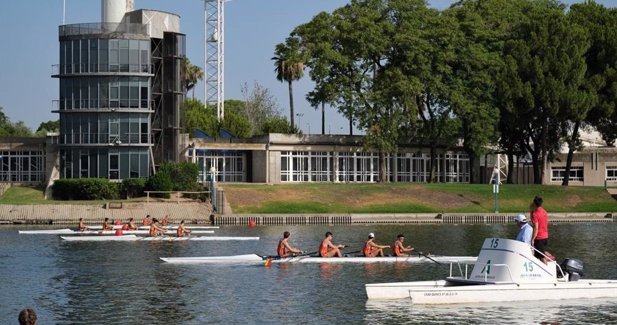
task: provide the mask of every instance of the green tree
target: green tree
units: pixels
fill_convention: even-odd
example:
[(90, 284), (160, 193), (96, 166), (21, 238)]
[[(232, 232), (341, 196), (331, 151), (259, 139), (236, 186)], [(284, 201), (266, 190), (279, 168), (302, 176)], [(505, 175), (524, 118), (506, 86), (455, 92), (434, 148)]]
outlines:
[[(559, 141), (565, 121), (584, 118), (584, 112), (593, 100), (590, 93), (583, 85), (586, 68), (583, 56), (589, 45), (586, 34), (583, 29), (570, 23), (566, 17), (562, 4), (544, 7), (537, 7), (529, 12), (529, 19), (519, 24), (515, 29), (510, 40), (506, 42), (504, 48), (505, 67), (501, 86), (508, 89), (505, 99), (513, 103), (509, 107), (519, 121), (525, 123), (525, 146), (532, 156), (535, 183), (542, 183), (545, 164), (559, 148)], [(573, 132), (573, 137), (578, 136), (578, 132)], [(576, 118), (572, 115), (576, 111)]]
[(288, 37), (285, 43), (276, 44), (275, 52), (275, 56), (271, 58), (274, 62), (275, 67), (276, 79), (281, 82), (287, 82), (288, 84), (290, 111), (290, 119), (292, 130), (294, 127), (294, 111), (293, 88), (293, 82), (302, 78), (304, 73), (304, 59), (300, 47), (300, 42), (298, 38), (294, 37)]
[[(262, 135), (267, 132), (264, 131), (264, 126), (267, 122), (281, 114), (278, 103), (269, 90), (258, 83), (256, 81), (251, 90), (246, 82), (242, 87), (241, 90), (243, 97), (243, 105), (239, 108), (239, 112), (250, 123), (250, 134), (253, 136), (258, 135)], [(289, 128), (287, 128), (285, 133), (289, 132)]]
[(187, 92), (192, 90), (192, 94), (193, 100), (195, 96), (194, 92), (197, 82), (204, 79), (204, 71), (198, 66), (192, 64), (188, 58), (183, 58), (182, 62), (182, 66), (184, 78), (184, 82), (185, 88)]
[(584, 3), (571, 5), (568, 15), (575, 24), (584, 28), (590, 36), (591, 44), (585, 55), (587, 67), (586, 76), (586, 83), (597, 96), (597, 100), (587, 115), (586, 122), (596, 128), (608, 145), (613, 145), (617, 137), (617, 8), (607, 8), (593, 1), (589, 1)]
[(45, 137), (48, 132), (59, 132), (60, 127), (60, 123), (59, 120), (50, 120), (46, 122), (41, 122), (35, 133), (37, 135), (35, 136)]

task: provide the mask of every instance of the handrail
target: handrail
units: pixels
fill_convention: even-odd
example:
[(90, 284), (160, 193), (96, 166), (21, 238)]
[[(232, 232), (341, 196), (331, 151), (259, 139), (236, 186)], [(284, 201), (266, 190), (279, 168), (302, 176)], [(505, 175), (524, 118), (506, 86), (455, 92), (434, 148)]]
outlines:
[(210, 193), (209, 189), (208, 191), (144, 191), (145, 194), (146, 192), (146, 202), (149, 203), (150, 193), (167, 193), (171, 194), (175, 193), (176, 195), (176, 201), (179, 205), (180, 201), (180, 195), (181, 193), (192, 194), (200, 194), (204, 193), (206, 194)]

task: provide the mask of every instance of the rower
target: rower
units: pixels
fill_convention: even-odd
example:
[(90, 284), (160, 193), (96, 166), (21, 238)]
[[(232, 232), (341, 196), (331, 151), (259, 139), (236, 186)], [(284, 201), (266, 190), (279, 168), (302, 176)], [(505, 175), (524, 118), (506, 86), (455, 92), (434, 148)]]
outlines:
[(190, 235), (191, 231), (185, 228), (185, 222), (186, 221), (182, 220), (176, 231), (177, 237), (183, 237), (185, 234)]
[(324, 239), (321, 243), (319, 249), (319, 256), (324, 257), (342, 257), (342, 252), (341, 254), (340, 249), (344, 248), (346, 246), (341, 244), (337, 245), (333, 244), (332, 241), (333, 235), (331, 232), (327, 232)]
[(379, 245), (374, 242), (375, 237), (374, 233), (369, 233), (368, 238), (365, 242), (363, 249), (363, 253), (365, 257), (372, 257), (379, 256), (383, 257), (384, 255), (383, 250), (387, 248), (389, 248), (389, 246), (385, 245)]
[(142, 224), (145, 226), (150, 226), (152, 224), (152, 220), (150, 219), (150, 215), (148, 215), (143, 219)]
[(104, 220), (103, 224), (102, 225), (102, 230), (104, 231), (109, 230), (113, 230), (114, 228), (114, 227), (108, 224), (109, 218), (106, 217)]
[(392, 246), (393, 255), (396, 256), (410, 256), (404, 252), (409, 252), (414, 251), (414, 248), (408, 245), (409, 246), (404, 246), (403, 243), (404, 239), (404, 235), (403, 234), (399, 234), (396, 241), (395, 242)]
[(85, 223), (84, 224), (83, 218), (79, 218), (79, 230), (80, 232), (84, 232), (84, 231), (88, 230), (88, 228)]
[(286, 230), (283, 235), (283, 238), (279, 240), (277, 250), (277, 254), (279, 257), (283, 257), (294, 256), (297, 254), (301, 254), (304, 252), (299, 249), (292, 247), (288, 242), (289, 236), (290, 238), (290, 233)]
[(150, 223), (149, 235), (152, 237), (162, 235), (165, 233), (165, 229), (161, 228), (157, 219), (155, 218), (153, 218), (151, 225)]
[(128, 222), (127, 223), (123, 225), (122, 230), (137, 230), (137, 228), (134, 222), (134, 218), (130, 218)]
[(161, 222), (161, 225), (164, 226), (164, 227), (169, 225), (169, 220), (168, 215), (165, 215)]

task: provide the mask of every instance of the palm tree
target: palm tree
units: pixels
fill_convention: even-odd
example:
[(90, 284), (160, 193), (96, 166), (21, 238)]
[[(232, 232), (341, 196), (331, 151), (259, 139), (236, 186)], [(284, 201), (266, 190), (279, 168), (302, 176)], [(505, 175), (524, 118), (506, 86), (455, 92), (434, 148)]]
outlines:
[(276, 79), (281, 82), (285, 81), (288, 83), (290, 107), (290, 120), (291, 130), (295, 129), (294, 117), (293, 88), (292, 86), (293, 82), (302, 78), (304, 71), (304, 62), (303, 55), (300, 49), (300, 40), (294, 37), (291, 37), (286, 40), (286, 43), (281, 43), (276, 46), (275, 55), (272, 59), (274, 62), (275, 67)]
[(182, 67), (184, 74), (184, 80), (183, 80), (185, 87), (186, 91), (192, 90), (192, 97), (195, 98), (194, 90), (195, 92), (195, 87), (198, 81), (204, 79), (204, 71), (198, 66), (192, 64), (188, 58), (184, 58), (182, 62)]

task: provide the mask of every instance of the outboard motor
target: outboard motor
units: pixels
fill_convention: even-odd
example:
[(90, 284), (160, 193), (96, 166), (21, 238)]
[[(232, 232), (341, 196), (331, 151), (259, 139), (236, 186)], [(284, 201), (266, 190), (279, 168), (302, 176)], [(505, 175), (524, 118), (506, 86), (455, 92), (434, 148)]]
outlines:
[(583, 262), (577, 259), (570, 259), (568, 258), (563, 261), (560, 266), (563, 271), (569, 275), (569, 281), (577, 281), (584, 275), (583, 272)]

